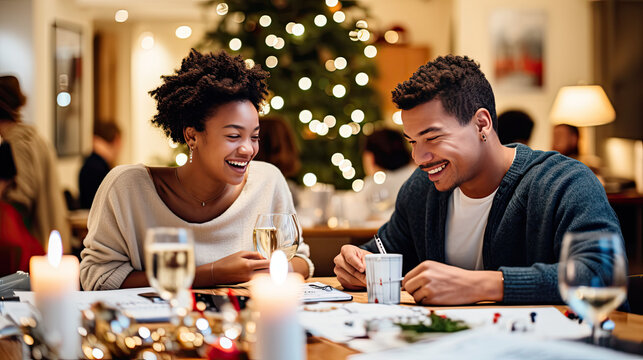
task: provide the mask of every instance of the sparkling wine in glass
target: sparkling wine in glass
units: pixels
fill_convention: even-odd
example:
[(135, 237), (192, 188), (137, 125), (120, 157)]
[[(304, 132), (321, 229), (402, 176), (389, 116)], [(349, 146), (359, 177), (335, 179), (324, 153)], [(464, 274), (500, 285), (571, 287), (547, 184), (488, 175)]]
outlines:
[(579, 315), (591, 323), (592, 329), (592, 339), (595, 344), (599, 344), (601, 332), (597, 330), (603, 320), (624, 301), (627, 291), (627, 262), (622, 240), (619, 234), (607, 232), (593, 232), (573, 233), (569, 232), (564, 235), (559, 266), (559, 287), (562, 298)]
[(187, 314), (189, 304), (184, 304), (180, 301), (189, 290), (194, 279), (195, 269), (193, 236), (190, 229), (165, 227), (149, 228), (146, 234), (145, 249), (146, 274), (150, 285), (156, 289), (162, 298), (168, 300), (172, 309), (173, 320), (176, 316), (181, 317)]
[(253, 241), (255, 249), (266, 259), (270, 259), (273, 252), (277, 250), (281, 250), (285, 253), (288, 260), (292, 259), (296, 253), (300, 240), (300, 228), (296, 214), (274, 213), (269, 214), (262, 214), (258, 215), (253, 232)]

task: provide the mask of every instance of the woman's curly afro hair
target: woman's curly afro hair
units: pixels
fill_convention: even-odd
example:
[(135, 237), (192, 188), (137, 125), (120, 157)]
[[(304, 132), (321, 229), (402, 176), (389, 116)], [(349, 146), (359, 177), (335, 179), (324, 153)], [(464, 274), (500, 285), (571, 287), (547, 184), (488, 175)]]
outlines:
[(241, 56), (232, 57), (225, 52), (202, 54), (193, 48), (189, 55), (183, 59), (181, 66), (173, 75), (162, 76), (163, 84), (149, 93), (157, 102), (157, 113), (152, 120), (153, 124), (163, 129), (167, 136), (177, 143), (185, 143), (183, 131), (187, 127), (193, 127), (198, 131), (203, 131), (205, 127), (205, 120), (212, 115), (218, 106), (229, 102), (247, 100), (251, 102), (257, 110), (268, 93), (266, 80), (270, 75), (257, 64), (252, 68), (247, 68), (246, 64)]
[(497, 131), (497, 119), (494, 95), (491, 86), (482, 72), (479, 65), (467, 57), (448, 55), (444, 57), (440, 57), (422, 66), (414, 73), (410, 79), (399, 84), (392, 92), (392, 99), (399, 109), (407, 110), (434, 99), (440, 99), (446, 112), (456, 117), (461, 125), (467, 125), (478, 109), (483, 108), (488, 110), (492, 118), (493, 128)]

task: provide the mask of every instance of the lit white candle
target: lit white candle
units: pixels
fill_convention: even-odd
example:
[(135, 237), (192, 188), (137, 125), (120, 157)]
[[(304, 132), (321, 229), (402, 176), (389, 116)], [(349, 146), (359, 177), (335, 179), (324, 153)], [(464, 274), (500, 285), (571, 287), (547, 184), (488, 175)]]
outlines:
[(263, 360), (301, 360), (306, 358), (305, 349), (305, 334), (297, 319), (297, 308), (301, 300), (303, 279), (301, 275), (294, 273), (288, 273), (288, 263), (285, 254), (281, 251), (276, 251), (271, 256), (270, 275), (260, 274), (254, 277), (251, 283), (252, 298), (259, 312), (259, 318), (257, 322), (256, 358)]
[(73, 291), (79, 291), (79, 263), (77, 257), (70, 255), (62, 255), (62, 240), (57, 230), (50, 233), (47, 256), (33, 256), (30, 260), (30, 274), (31, 288), (35, 295), (36, 305), (41, 314), (41, 321), (40, 325), (44, 327), (47, 344), (56, 350), (60, 358), (76, 358), (81, 354), (79, 329), (80, 323), (80, 313), (71, 297)]

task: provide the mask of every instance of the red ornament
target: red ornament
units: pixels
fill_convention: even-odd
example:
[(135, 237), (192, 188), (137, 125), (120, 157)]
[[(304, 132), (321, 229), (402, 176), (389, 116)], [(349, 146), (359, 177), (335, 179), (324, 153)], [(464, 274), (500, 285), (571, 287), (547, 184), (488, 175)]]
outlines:
[[(235, 344), (232, 340), (222, 337), (210, 345), (207, 351), (206, 357), (210, 360), (239, 360), (244, 359), (243, 353), (239, 351)], [(230, 344), (231, 342), (231, 346), (229, 348), (225, 348)]]

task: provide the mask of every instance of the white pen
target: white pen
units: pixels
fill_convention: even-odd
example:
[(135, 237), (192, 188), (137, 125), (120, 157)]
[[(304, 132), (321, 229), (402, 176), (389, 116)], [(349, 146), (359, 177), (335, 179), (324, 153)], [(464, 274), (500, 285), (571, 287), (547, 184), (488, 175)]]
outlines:
[(374, 237), (376, 244), (378, 249), (381, 254), (386, 254), (386, 251), (381, 240), (377, 234)]

